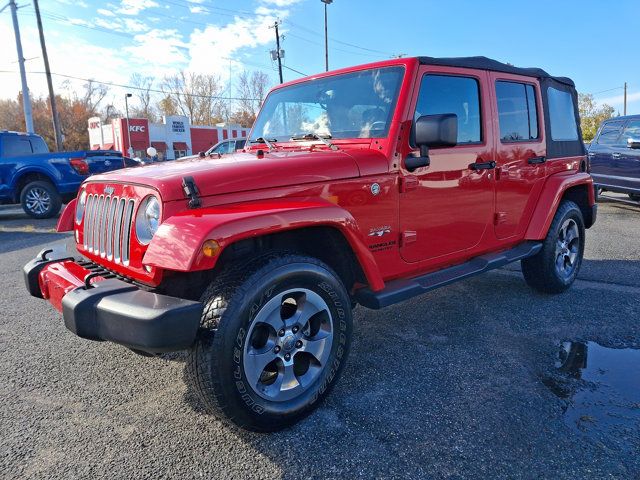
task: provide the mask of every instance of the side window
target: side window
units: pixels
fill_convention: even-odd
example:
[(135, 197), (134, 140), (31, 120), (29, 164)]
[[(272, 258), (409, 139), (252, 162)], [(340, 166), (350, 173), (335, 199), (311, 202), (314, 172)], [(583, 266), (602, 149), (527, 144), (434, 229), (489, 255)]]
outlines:
[(633, 120), (629, 121), (623, 132), (619, 142), (626, 146), (628, 139), (640, 140), (640, 120)]
[(226, 153), (228, 152), (228, 148), (229, 142), (223, 142), (213, 149), (214, 154), (215, 153), (219, 153), (221, 154)]
[(500, 139), (504, 142), (510, 142), (527, 141), (539, 138), (537, 115), (537, 110), (535, 98), (535, 91), (532, 85), (527, 84), (503, 81), (496, 81), (496, 93), (499, 119), (500, 133)]
[(235, 149), (238, 150), (240, 150), (244, 148), (245, 146), (246, 140), (240, 140), (236, 141)]
[(596, 140), (596, 144), (607, 145), (617, 145), (623, 143), (618, 139), (622, 132), (623, 122), (619, 121), (614, 122), (610, 122), (603, 124), (600, 132)]
[(28, 138), (22, 138), (17, 136), (9, 135), (3, 138), (3, 156), (10, 157), (15, 157), (20, 156), (29, 155), (33, 154), (31, 144)]
[(578, 133), (573, 98), (569, 92), (563, 91), (549, 86), (547, 92), (549, 111), (551, 137), (553, 141), (578, 141)]
[(34, 137), (30, 137), (31, 145), (34, 154), (35, 153), (49, 153), (49, 151), (48, 147), (44, 141), (41, 137), (33, 136)]
[(476, 79), (469, 77), (427, 74), (422, 79), (414, 117), (414, 121), (421, 116), (426, 115), (450, 113), (456, 114), (458, 119), (458, 144), (477, 143), (482, 141), (481, 126), (479, 83)]

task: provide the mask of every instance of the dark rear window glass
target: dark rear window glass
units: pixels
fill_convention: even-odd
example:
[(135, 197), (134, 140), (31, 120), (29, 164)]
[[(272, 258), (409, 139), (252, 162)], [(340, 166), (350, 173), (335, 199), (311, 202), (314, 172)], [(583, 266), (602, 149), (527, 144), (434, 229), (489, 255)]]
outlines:
[(496, 93), (498, 110), (500, 131), (500, 137), (503, 142), (509, 142), (528, 141), (539, 137), (538, 131), (537, 112), (534, 87), (531, 85), (513, 82), (499, 81), (496, 84)]
[(18, 136), (9, 135), (4, 137), (2, 141), (3, 147), (3, 156), (10, 157), (29, 155), (33, 154), (31, 143), (29, 138), (22, 137)]
[(33, 152), (34, 153), (49, 153), (49, 150), (47, 145), (44, 140), (40, 137), (37, 137), (33, 136), (35, 137), (30, 137), (31, 144)]
[(552, 141), (574, 141), (578, 140), (578, 132), (573, 99), (572, 95), (568, 92), (551, 87), (549, 87), (547, 91), (549, 110), (551, 137)]
[(458, 144), (482, 142), (481, 131), (480, 100), (478, 81), (474, 78), (457, 76), (433, 75), (429, 74), (423, 77), (417, 102), (414, 120), (417, 120), (420, 116), (438, 114), (452, 113), (457, 115), (458, 123)]

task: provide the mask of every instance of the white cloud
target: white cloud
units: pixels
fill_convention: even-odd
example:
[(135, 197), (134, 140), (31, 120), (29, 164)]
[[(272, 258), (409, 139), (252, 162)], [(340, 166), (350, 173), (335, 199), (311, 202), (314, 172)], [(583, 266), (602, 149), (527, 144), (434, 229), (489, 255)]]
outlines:
[(88, 4), (82, 0), (56, 0), (58, 3), (66, 5), (70, 5), (77, 6), (83, 8), (88, 8)]
[(113, 17), (116, 15), (115, 13), (109, 10), (103, 9), (99, 9), (98, 8), (97, 13), (104, 16)]
[(144, 72), (149, 75), (161, 77), (173, 70), (183, 69), (188, 61), (186, 53), (188, 47), (177, 30), (153, 29), (144, 34), (135, 35), (134, 40), (138, 44), (121, 49), (131, 57), (129, 63), (131, 71)]
[[(624, 103), (624, 95), (615, 95), (617, 96), (606, 97), (608, 98), (596, 99), (598, 104), (607, 104), (614, 107), (623, 107)], [(628, 93), (627, 98), (627, 102), (629, 103), (637, 101), (640, 101), (640, 92), (636, 92), (632, 93)]]
[(300, 2), (302, 0), (263, 0), (264, 3), (268, 4), (272, 4), (278, 7), (285, 7), (293, 5)]
[(199, 6), (193, 6), (189, 7), (190, 12), (194, 14), (207, 14), (210, 12), (205, 7)]
[(149, 8), (157, 7), (160, 5), (153, 0), (121, 0), (121, 7), (117, 11), (118, 13), (126, 15), (138, 15), (142, 11)]

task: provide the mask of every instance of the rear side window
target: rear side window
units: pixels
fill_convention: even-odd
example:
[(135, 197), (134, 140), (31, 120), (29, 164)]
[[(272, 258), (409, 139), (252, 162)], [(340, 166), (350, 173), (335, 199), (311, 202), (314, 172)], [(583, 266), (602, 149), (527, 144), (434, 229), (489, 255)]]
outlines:
[(30, 137), (31, 144), (33, 152), (34, 153), (48, 153), (49, 151), (48, 147), (45, 142), (41, 137), (33, 136), (35, 137)]
[(570, 93), (549, 86), (547, 92), (549, 111), (551, 137), (553, 141), (578, 141), (578, 133), (574, 106), (573, 99)]
[(627, 125), (624, 130), (620, 139), (620, 143), (627, 145), (628, 139), (633, 139), (637, 141), (640, 140), (640, 120), (632, 120), (634, 121), (629, 121)]
[(458, 144), (477, 143), (482, 141), (481, 132), (480, 98), (478, 81), (471, 77), (436, 75), (425, 75), (422, 80), (419, 93), (414, 120), (425, 115), (452, 113), (457, 114), (458, 124)]
[(238, 150), (242, 149), (246, 146), (245, 145), (246, 140), (238, 140), (240, 141), (236, 141), (235, 149)]
[(3, 155), (7, 157), (15, 157), (19, 156), (30, 155), (33, 153), (32, 149), (31, 144), (28, 138), (21, 137), (17, 136), (5, 136), (3, 140)]
[(499, 119), (500, 133), (500, 137), (503, 142), (510, 142), (527, 141), (539, 138), (538, 130), (537, 111), (535, 96), (535, 91), (532, 85), (520, 83), (503, 81), (496, 81), (496, 93)]
[(603, 124), (603, 125), (596, 141), (597, 144), (606, 145), (617, 145), (622, 143), (618, 140), (622, 132), (623, 126), (623, 121), (617, 121), (615, 122), (610, 122)]

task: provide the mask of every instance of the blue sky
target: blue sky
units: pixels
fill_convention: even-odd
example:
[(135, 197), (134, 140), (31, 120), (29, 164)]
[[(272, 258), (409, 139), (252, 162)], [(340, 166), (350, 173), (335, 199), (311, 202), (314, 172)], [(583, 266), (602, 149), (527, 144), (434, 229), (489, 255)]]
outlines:
[[(430, 1), (410, 0), (393, 2), (354, 0), (335, 0), (329, 7), (330, 69), (384, 59), (397, 54), (443, 56), (485, 55), (520, 66), (539, 66), (553, 74), (573, 77), (580, 92), (596, 93), (596, 100), (609, 103), (622, 112), (622, 86), (625, 81), (629, 84), (629, 113), (640, 113), (640, 67), (637, 62), (637, 33), (640, 29), (640, 2), (631, 0), (601, 1)], [(307, 74), (324, 70), (323, 5), (319, 0), (115, 0), (108, 2), (85, 0), (40, 0), (52, 71), (66, 75), (127, 84), (133, 72), (160, 78), (183, 69), (219, 75), (224, 84), (244, 69), (266, 71), (276, 83), (277, 72), (268, 52), (274, 47), (274, 31), (268, 27), (280, 18), (286, 66)], [(0, 70), (14, 73), (0, 73), (0, 97), (14, 97), (20, 87), (10, 15), (7, 8), (0, 16), (0, 39), (5, 47), (0, 52)], [(43, 71), (32, 5), (21, 9), (19, 14), (28, 72)], [(43, 75), (31, 72), (28, 76), (30, 89), (39, 95), (47, 91)], [(125, 89), (112, 87), (108, 100), (119, 106)], [(83, 81), (67, 79), (69, 90), (79, 89)], [(297, 73), (285, 68), (285, 80), (299, 77)], [(56, 76), (54, 83), (59, 90), (64, 77)]]

